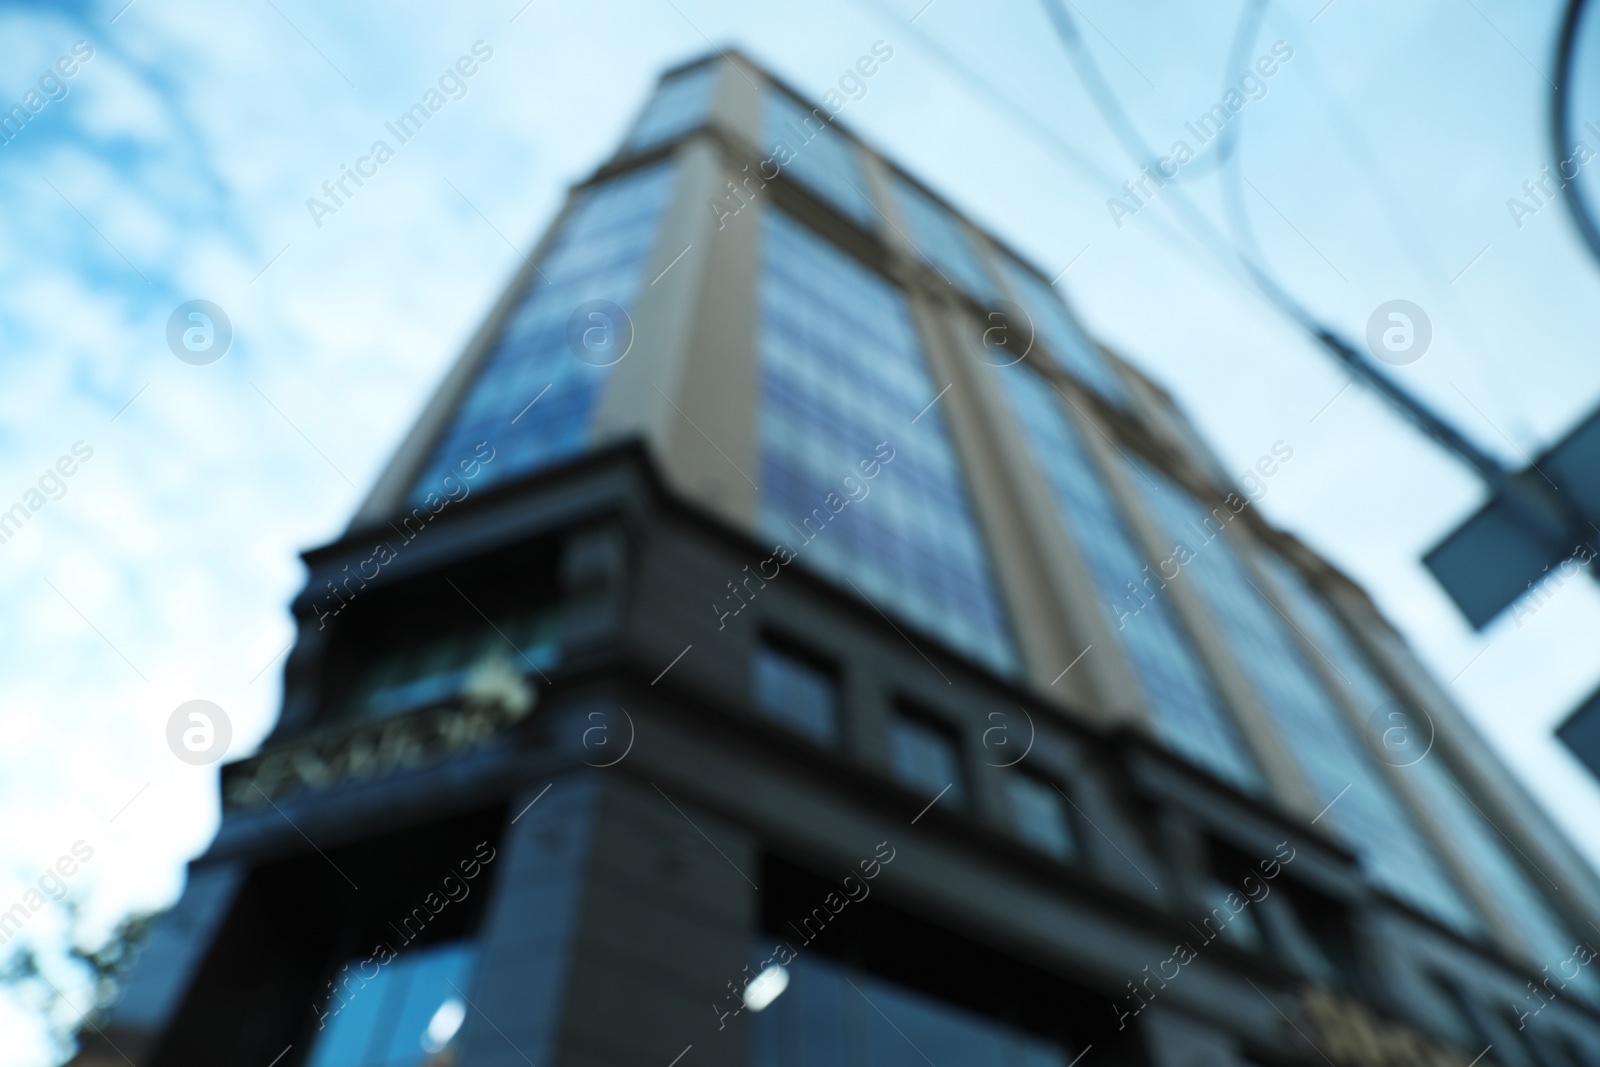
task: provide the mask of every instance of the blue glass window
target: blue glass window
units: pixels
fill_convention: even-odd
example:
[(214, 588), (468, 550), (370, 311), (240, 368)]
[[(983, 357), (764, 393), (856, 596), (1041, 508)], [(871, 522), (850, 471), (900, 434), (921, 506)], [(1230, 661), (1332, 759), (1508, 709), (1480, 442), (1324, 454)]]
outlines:
[(713, 92), (718, 81), (719, 67), (714, 63), (707, 63), (670, 76), (659, 85), (625, 142), (625, 150), (636, 153), (671, 139), (703, 123), (708, 116)]
[(855, 148), (847, 138), (832, 128), (832, 117), (825, 108), (806, 109), (786, 93), (773, 89), (765, 94), (763, 135), (770, 158), (784, 173), (864, 228), (871, 230), (875, 223), (876, 211), (866, 193), (866, 182)]
[(1014, 825), (1020, 837), (1030, 845), (1058, 859), (1068, 859), (1077, 854), (1077, 845), (1063, 797), (1053, 785), (1025, 772), (1013, 770), (1004, 779)]
[(889, 735), (891, 763), (895, 775), (903, 784), (930, 797), (942, 794), (952, 804), (959, 805), (965, 802), (966, 792), (961, 764), (959, 743), (951, 732), (919, 717), (898, 713), (891, 718)]
[[(471, 458), (478, 443), (486, 441), (495, 451), (476, 479), (477, 488), (506, 480), (580, 452), (586, 446), (589, 419), (613, 361), (578, 358), (569, 340), (569, 320), (582, 304), (603, 299), (626, 310), (634, 300), (675, 172), (665, 161), (622, 176), (584, 192), (562, 224), (561, 229), (456, 412), (412, 492), (413, 504), (436, 491), (462, 460)], [(623, 324), (597, 321), (593, 329), (622, 330)]]
[[(1572, 955), (1578, 940), (1564, 925), (1491, 822), (1467, 795), (1441, 753), (1432, 749), (1433, 727), (1417, 720), (1401, 705), (1331, 609), (1290, 564), (1269, 555), (1266, 567), (1301, 627), (1351, 690), (1351, 695), (1363, 714), (1374, 718), (1368, 728), (1368, 739), (1384, 749), (1380, 757), (1398, 766), (1410, 777), (1434, 814), (1445, 824), (1449, 837), (1500, 904), (1505, 917), (1519, 930), (1535, 960), (1565, 978), (1567, 973), (1557, 966)], [(1600, 988), (1590, 970), (1580, 970), (1578, 978), (1570, 979), (1593, 1003)]]
[(803, 564), (852, 587), (885, 614), (905, 619), (1003, 674), (1015, 673), (1016, 657), (991, 570), (933, 384), (922, 356), (902, 292), (778, 210), (765, 212), (760, 337), (761, 362), (759, 432), (761, 462), (759, 526), (763, 534), (787, 544)]
[(1256, 914), (1247, 907), (1237, 913), (1228, 903), (1230, 897), (1237, 901), (1240, 895), (1238, 890), (1211, 875), (1200, 887), (1200, 896), (1209, 916), (1201, 921), (1206, 925), (1203, 934), (1209, 941), (1214, 928), (1225, 939), (1248, 951), (1261, 951), (1265, 943)]
[(900, 212), (910, 230), (908, 236), (921, 256), (937, 271), (981, 303), (993, 302), (999, 295), (967, 234), (956, 217), (922, 191), (898, 175), (894, 175), (892, 182)]
[(1214, 687), (1207, 671), (1165, 598), (1139, 583), (1146, 579), (1147, 562), (1051, 384), (1024, 363), (996, 369), (1035, 458), (1052, 489), (1059, 516), (1083, 556), (1091, 576), (1108, 608), (1152, 715), (1158, 736), (1173, 749), (1245, 790), (1259, 790), (1262, 782), (1236, 725)]
[(752, 1019), (755, 1067), (926, 1067), (930, 1064), (994, 1067), (1066, 1067), (1069, 1059), (1060, 1045), (812, 953), (799, 955), (785, 968), (789, 981), (783, 992)]
[(830, 743), (837, 737), (837, 692), (833, 679), (827, 672), (797, 656), (768, 644), (757, 648), (754, 664), (756, 705), (766, 715), (819, 742)]
[(1287, 749), (1297, 759), (1314, 795), (1327, 807), (1325, 819), (1361, 859), (1369, 877), (1400, 899), (1462, 932), (1477, 933), (1481, 924), (1445, 871), (1362, 743), (1305, 658), (1285, 620), (1257, 586), (1222, 531), (1233, 516), (1224, 506), (1209, 513), (1197, 500), (1148, 464), (1135, 460), (1130, 465), (1158, 523), (1174, 544), (1174, 562), (1192, 580), (1279, 730)]
[[(440, 1062), (465, 1017), (467, 1008), (464, 998), (476, 953), (472, 945), (459, 941), (430, 948), (404, 949), (389, 962), (381, 964), (370, 958), (352, 962), (336, 981), (338, 992), (331, 999), (306, 1067), (415, 1067)], [(372, 966), (378, 967), (377, 975), (368, 981), (359, 976)]]
[(1131, 402), (1125, 386), (1100, 352), (1078, 326), (1050, 286), (1029, 269), (1006, 256), (1001, 256), (1006, 278), (1034, 325), (1036, 339), (1061, 366), (1106, 401), (1120, 407), (1127, 407)]

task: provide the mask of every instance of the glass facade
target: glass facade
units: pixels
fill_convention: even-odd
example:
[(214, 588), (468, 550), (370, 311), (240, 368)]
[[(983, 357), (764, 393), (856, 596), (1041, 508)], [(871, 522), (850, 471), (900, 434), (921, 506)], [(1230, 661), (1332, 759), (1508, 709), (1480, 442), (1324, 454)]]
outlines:
[(1051, 384), (1024, 363), (996, 369), (1013, 412), (1053, 493), (1059, 516), (1080, 551), (1109, 613), (1151, 712), (1158, 737), (1175, 750), (1243, 789), (1260, 790), (1262, 783), (1237, 726), (1214, 687), (1206, 669), (1164, 597), (1143, 585), (1147, 562)]
[(943, 793), (950, 803), (959, 805), (965, 802), (966, 790), (960, 759), (960, 748), (957, 739), (947, 731), (920, 718), (900, 713), (891, 718), (889, 739), (891, 765), (896, 777), (908, 787), (931, 796)]
[(832, 128), (831, 117), (825, 108), (808, 109), (780, 90), (770, 89), (764, 94), (763, 139), (771, 161), (793, 180), (866, 229), (875, 228), (877, 212), (867, 195), (866, 179), (856, 150), (849, 140)]
[(1222, 530), (1233, 517), (1224, 505), (1209, 513), (1196, 499), (1149, 465), (1132, 459), (1132, 475), (1145, 492), (1153, 514), (1174, 547), (1172, 562), (1195, 584), (1212, 617), (1276, 725), (1287, 749), (1296, 758), (1317, 800), (1326, 807), (1324, 816), (1357, 855), (1374, 881), (1400, 899), (1463, 933), (1480, 932), (1480, 922), (1451, 881), (1366, 749), (1302, 653), (1284, 619), (1252, 579)]
[[(476, 953), (472, 945), (460, 942), (404, 952), (382, 965), (369, 958), (351, 962), (337, 980), (336, 992), (325, 1007), (327, 1012), (306, 1067), (414, 1067), (454, 1061), (446, 1050), (467, 1014), (464, 998)], [(376, 977), (365, 979), (366, 967), (376, 967)]]
[(803, 954), (788, 965), (789, 982), (784, 992), (752, 1020), (755, 1067), (926, 1067), (931, 1063), (983, 1067), (1066, 1067), (1068, 1059), (1059, 1045), (828, 959)]
[[(1287, 562), (1268, 555), (1266, 568), (1304, 631), (1349, 688), (1351, 697), (1364, 716), (1372, 717), (1366, 730), (1370, 741), (1382, 749), (1380, 757), (1400, 767), (1421, 794), (1430, 811), (1443, 822), (1451, 841), (1489, 890), (1538, 963), (1549, 966), (1552, 974), (1566, 976), (1557, 964), (1571, 957), (1579, 941), (1558, 917), (1498, 830), (1470, 799), (1441, 753), (1432, 749), (1433, 728), (1403, 707), (1326, 603)], [(1580, 969), (1572, 982), (1593, 1003), (1600, 988), (1590, 971)]]
[(759, 524), (762, 534), (783, 543), (806, 565), (849, 585), (888, 615), (901, 617), (1006, 675), (1016, 672), (1016, 656), (990, 564), (937, 397), (940, 391), (928, 374), (903, 293), (819, 236), (774, 209), (764, 213), (759, 343), (761, 364), (758, 433), (761, 461)]
[(1106, 401), (1120, 407), (1127, 407), (1132, 403), (1125, 386), (1102, 354), (1079, 328), (1050, 286), (1032, 271), (1007, 256), (1000, 256), (1006, 278), (1034, 325), (1036, 342), (1042, 341), (1049, 354), (1066, 370)]
[[(608, 351), (631, 337), (631, 326), (611, 308), (628, 309), (637, 291), (676, 172), (668, 161), (622, 175), (585, 192), (565, 220), (516, 309), (510, 317), (413, 489), (413, 504), (434, 493), (462, 459), (473, 456), (475, 445), (487, 441), (496, 452), (477, 478), (477, 487), (504, 481), (582, 451), (594, 407), (612, 366), (626, 351)], [(586, 305), (591, 314), (574, 321)]]
[(758, 709), (769, 717), (821, 743), (830, 743), (837, 739), (838, 727), (837, 691), (833, 679), (823, 670), (786, 651), (767, 645), (757, 648), (754, 660), (755, 702)]
[(624, 144), (625, 151), (637, 153), (667, 141), (703, 123), (709, 114), (712, 97), (720, 71), (716, 63), (707, 63), (673, 75), (662, 82), (650, 100)]
[(922, 257), (949, 281), (960, 286), (979, 303), (988, 303), (998, 299), (999, 294), (970, 239), (957, 218), (922, 191), (898, 175), (893, 175), (892, 183), (900, 213), (910, 229), (909, 237)]

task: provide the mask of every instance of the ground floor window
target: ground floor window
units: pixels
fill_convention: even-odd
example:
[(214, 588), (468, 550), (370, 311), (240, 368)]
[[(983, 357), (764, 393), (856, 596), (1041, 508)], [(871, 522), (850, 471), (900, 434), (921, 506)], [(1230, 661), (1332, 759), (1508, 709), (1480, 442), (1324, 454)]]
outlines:
[(426, 948), (404, 949), (384, 963), (370, 957), (352, 962), (337, 973), (307, 1065), (311, 1067), (423, 1067), (441, 1063), (466, 1016), (465, 993), (476, 951), (470, 941), (453, 941)]
[(785, 968), (788, 980), (780, 993), (752, 1017), (756, 1067), (925, 1067), (929, 1062), (967, 1067), (1066, 1067), (1069, 1061), (1058, 1044), (821, 956), (801, 954)]

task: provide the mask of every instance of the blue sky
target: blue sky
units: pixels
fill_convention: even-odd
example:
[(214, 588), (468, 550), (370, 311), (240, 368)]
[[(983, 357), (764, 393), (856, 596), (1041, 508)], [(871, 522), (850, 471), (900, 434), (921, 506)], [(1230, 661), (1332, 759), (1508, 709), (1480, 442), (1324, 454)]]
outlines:
[[(169, 0), (0, 8), (0, 102), (15, 103), (82, 40), (94, 54), (0, 155), (0, 506), (10, 506), (80, 440), (94, 452), (0, 554), (0, 825), (0, 909), (80, 840), (94, 851), (71, 882), (100, 930), (129, 908), (167, 905), (217, 824), (216, 769), (179, 763), (164, 744), (167, 717), (185, 700), (211, 699), (231, 717), (234, 757), (249, 752), (273, 721), (301, 550), (335, 537), (430, 392), (573, 183), (612, 149), (662, 67), (717, 45), (737, 45), (816, 96), (881, 39), (896, 52), (842, 119), (1054, 274), (1094, 331), (1172, 389), (1237, 472), (1282, 440), (1295, 449), (1259, 506), (1363, 581), (1522, 779), (1592, 858), (1600, 858), (1600, 790), (1550, 737), (1551, 727), (1600, 680), (1600, 599), (1591, 581), (1571, 581), (1534, 615), (1472, 634), (1417, 563), (1421, 554), (1480, 502), (1482, 489), (1331, 366), (1326, 357), (1184, 237), (1165, 194), (1117, 227), (1106, 202), (1137, 169), (1087, 101), (1036, 3), (900, 0), (721, 5), (702, 0), (317, 5), (304, 0), (251, 0), (227, 7)], [(1515, 223), (1505, 203), (1542, 164), (1556, 5), (1532, 0), (1272, 0), (1248, 61), (1284, 40), (1295, 52), (1240, 117), (1246, 209), (1267, 263), (1298, 298), (1357, 338), (1377, 304), (1404, 297), (1427, 309), (1436, 333), (1428, 355), (1395, 373), (1508, 463), (1552, 441), (1600, 399), (1600, 278), (1555, 204)], [(1221, 95), (1239, 3), (1075, 1), (1085, 39), (1147, 141), (1164, 149)], [(319, 229), (305, 203), (478, 40), (494, 50), (466, 88)], [(207, 367), (181, 363), (165, 347), (166, 320), (178, 303), (201, 297), (225, 308), (236, 334), (226, 358)], [(48, 1063), (50, 1052), (23, 1006), (0, 996), (1, 1065)], [(1200, 159), (1180, 179), (1201, 209), (1223, 218), (1215, 177)], [(1576, 113), (1600, 125), (1600, 64), (1590, 63)], [(29, 934), (49, 944), (60, 924), (41, 912)]]

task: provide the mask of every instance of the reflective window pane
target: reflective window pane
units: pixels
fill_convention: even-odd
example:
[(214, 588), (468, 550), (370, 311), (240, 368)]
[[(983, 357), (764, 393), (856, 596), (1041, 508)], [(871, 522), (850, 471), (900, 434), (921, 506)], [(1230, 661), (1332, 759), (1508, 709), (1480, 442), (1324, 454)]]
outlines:
[(721, 68), (713, 61), (671, 76), (658, 87), (626, 140), (624, 147), (628, 152), (639, 152), (671, 139), (703, 123), (708, 116), (713, 95)]
[(477, 950), (468, 942), (456, 942), (428, 948), (403, 949), (383, 964), (368, 956), (352, 962), (338, 973), (335, 993), (322, 1010), (327, 1011), (306, 1064), (310, 1067), (422, 1067), (446, 1057), (466, 1013), (465, 996)]
[(955, 1067), (1066, 1067), (1070, 1059), (1059, 1045), (989, 1018), (812, 953), (800, 954), (786, 968), (790, 982), (780, 996), (751, 1019), (755, 1067), (926, 1067), (930, 1062)]
[(1170, 747), (1243, 789), (1258, 790), (1262, 783), (1237, 727), (1169, 602), (1145, 583), (1149, 565), (1072, 423), (1054, 386), (1024, 364), (996, 369), (1017, 420), (1053, 493), (1058, 514), (1087, 565), (1149, 706), (1158, 736)]
[(1224, 505), (1209, 512), (1193, 497), (1150, 465), (1134, 460), (1131, 474), (1149, 501), (1153, 514), (1177, 550), (1173, 560), (1195, 585), (1276, 725), (1287, 748), (1298, 762), (1318, 801), (1327, 806), (1325, 819), (1360, 858), (1370, 878), (1400, 899), (1462, 932), (1479, 932), (1481, 923), (1453, 883), (1369, 753), (1303, 655), (1283, 617), (1265, 597), (1222, 532), (1233, 517)]
[(954, 804), (964, 803), (966, 793), (961, 766), (958, 741), (952, 733), (921, 718), (899, 713), (892, 718), (890, 725), (890, 752), (892, 768), (896, 777), (904, 784), (931, 797), (943, 792), (945, 801)]
[(767, 645), (757, 648), (754, 664), (756, 706), (766, 715), (819, 742), (830, 743), (837, 738), (837, 691), (832, 677), (820, 668), (786, 651)]
[(900, 212), (910, 231), (908, 236), (921, 256), (937, 271), (981, 303), (987, 303), (997, 299), (999, 295), (967, 233), (954, 215), (911, 183), (895, 174), (892, 183)]
[(1103, 399), (1120, 407), (1127, 407), (1131, 402), (1126, 388), (1100, 352), (1078, 326), (1050, 286), (1030, 270), (1006, 256), (1001, 256), (1007, 279), (1033, 324), (1036, 339), (1060, 365)]
[(1004, 779), (1015, 827), (1024, 841), (1043, 852), (1059, 859), (1069, 859), (1077, 853), (1077, 846), (1063, 796), (1051, 784), (1026, 772), (1012, 771)]
[(765, 212), (760, 334), (760, 529), (805, 565), (840, 582), (887, 616), (906, 620), (1001, 673), (1015, 673), (1016, 657), (987, 554), (943, 416), (902, 293), (890, 283), (779, 211)]
[[(832, 128), (830, 113), (824, 108), (808, 109), (780, 90), (772, 89), (764, 94), (763, 134), (764, 146), (772, 163), (792, 179), (864, 228), (871, 229), (876, 225), (877, 213), (868, 196), (865, 176), (855, 149), (850, 140)], [(772, 173), (769, 165), (763, 173)]]
[(538, 266), (519, 305), (511, 315), (413, 489), (412, 504), (451, 493), (450, 485), (460, 482), (459, 463), (485, 454), (474, 450), (485, 441), (494, 452), (471, 483), (475, 489), (506, 480), (576, 454), (586, 446), (590, 416), (612, 366), (622, 356), (606, 347), (620, 345), (631, 329), (625, 318), (604, 307), (594, 307), (582, 321), (578, 344), (568, 335), (579, 306), (601, 300), (627, 311), (633, 301), (675, 173), (665, 161), (619, 177), (583, 193)]

